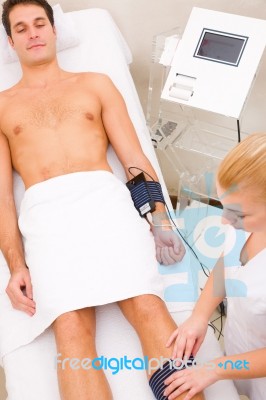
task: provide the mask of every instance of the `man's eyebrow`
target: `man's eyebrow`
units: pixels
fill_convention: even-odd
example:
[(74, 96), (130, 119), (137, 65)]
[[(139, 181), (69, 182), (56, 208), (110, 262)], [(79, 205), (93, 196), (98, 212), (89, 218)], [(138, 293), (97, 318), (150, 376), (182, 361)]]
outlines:
[[(34, 22), (43, 21), (44, 21), (47, 19), (43, 17), (38, 17), (34, 19)], [(20, 25), (24, 25), (25, 23), (24, 21), (20, 21), (16, 23), (13, 27), (14, 29)]]

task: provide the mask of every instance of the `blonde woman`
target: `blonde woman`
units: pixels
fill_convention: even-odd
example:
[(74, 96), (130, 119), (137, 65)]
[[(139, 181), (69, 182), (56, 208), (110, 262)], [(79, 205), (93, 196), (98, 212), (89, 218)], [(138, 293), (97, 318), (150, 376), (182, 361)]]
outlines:
[[(189, 400), (197, 393), (216, 381), (226, 379), (233, 379), (239, 393), (248, 396), (250, 400), (264, 400), (266, 395), (266, 218), (266, 133), (258, 133), (250, 135), (233, 149), (225, 158), (219, 168), (217, 176), (217, 193), (223, 205), (223, 223), (231, 225), (234, 229), (228, 229), (229, 234), (225, 242), (231, 246), (237, 230), (241, 229), (245, 232), (246, 240), (243, 247), (238, 250), (237, 265), (232, 265), (226, 256), (218, 262), (209, 279), (196, 305), (191, 317), (175, 330), (168, 341), (167, 346), (175, 342), (173, 358), (178, 358), (184, 355), (189, 357), (191, 353), (195, 356), (205, 336), (209, 319), (215, 309), (225, 296), (227, 297), (228, 309), (225, 333), (225, 356), (213, 361), (213, 368), (200, 366), (187, 370), (176, 372), (166, 380), (167, 387), (165, 394), (169, 400), (189, 389), (183, 400)], [(220, 277), (220, 281), (225, 282), (223, 293), (217, 289)], [(235, 248), (239, 247), (237, 242)]]

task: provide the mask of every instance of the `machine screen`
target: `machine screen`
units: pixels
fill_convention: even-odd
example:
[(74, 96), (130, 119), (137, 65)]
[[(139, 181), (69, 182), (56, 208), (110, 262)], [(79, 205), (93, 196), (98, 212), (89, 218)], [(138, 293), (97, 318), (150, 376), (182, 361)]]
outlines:
[(248, 37), (230, 34), (227, 34), (223, 32), (215, 31), (207, 29), (203, 29), (203, 31), (194, 55), (196, 57), (227, 64), (235, 66), (238, 66), (241, 57), (245, 47)]

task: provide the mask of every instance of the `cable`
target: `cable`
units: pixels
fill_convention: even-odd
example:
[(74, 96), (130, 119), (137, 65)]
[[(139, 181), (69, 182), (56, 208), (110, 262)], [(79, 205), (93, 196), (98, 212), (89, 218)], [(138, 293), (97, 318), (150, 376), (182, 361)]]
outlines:
[(213, 329), (214, 333), (215, 334), (217, 330), (217, 329), (212, 322), (211, 320), (208, 324), (208, 326), (209, 326)]
[(241, 135), (240, 126), (240, 122), (238, 118), (237, 120), (237, 124), (238, 138), (238, 143), (242, 142), (241, 141)]
[[(195, 252), (194, 250), (181, 233), (171, 216), (169, 209), (166, 203), (166, 206), (170, 220), (172, 221), (177, 231), (183, 240), (187, 245), (199, 263), (205, 276), (209, 277), (210, 275), (210, 271), (208, 267), (201, 262), (198, 256)], [(209, 271), (206, 274), (205, 270)]]
[[(221, 313), (220, 316), (213, 320), (208, 323), (208, 327), (209, 326), (213, 329), (214, 333), (218, 332), (219, 336), (218, 334), (217, 340), (221, 340), (219, 339), (224, 336), (222, 332), (223, 328), (223, 316)], [(220, 329), (219, 329), (213, 324), (218, 320), (219, 320), (220, 318), (221, 322)]]
[[(169, 218), (172, 223), (170, 224), (163, 224), (157, 225), (152, 222), (152, 217), (151, 213), (146, 213), (145, 217), (150, 224), (156, 227), (170, 227), (176, 229), (178, 233), (183, 240), (186, 244), (196, 259), (199, 263), (205, 276), (209, 277), (210, 275), (210, 271), (208, 267), (202, 263), (192, 247), (187, 241), (182, 234), (175, 223), (175, 222), (172, 217), (169, 209), (167, 204), (165, 202), (165, 205)], [(212, 321), (210, 321), (208, 325), (214, 330), (215, 334), (217, 330), (219, 334), (218, 336), (218, 340), (220, 340), (221, 336), (223, 336), (223, 316), (225, 315), (225, 311), (224, 302), (220, 303), (220, 316)], [(156, 182), (154, 178), (146, 172), (140, 168), (136, 167), (129, 167), (128, 170), (131, 175), (135, 178), (135, 176), (131, 171), (131, 169), (136, 169), (147, 175), (153, 182)], [(213, 322), (217, 322), (215, 321), (219, 319), (220, 319), (220, 330), (216, 327), (214, 326)], [(238, 120), (239, 134), (239, 139), (240, 137), (240, 131), (239, 122)]]
[(134, 178), (136, 176), (129, 170), (133, 169), (136, 169), (142, 172), (148, 176), (152, 181), (155, 181), (155, 179), (150, 175), (146, 172), (140, 168), (136, 167), (130, 167), (129, 166), (128, 171)]
[(220, 308), (220, 317), (221, 321), (220, 324), (220, 330), (218, 338), (218, 341), (222, 335), (223, 337), (222, 333), (223, 329), (223, 316), (225, 316), (225, 309), (224, 304), (222, 301), (219, 306)]
[[(155, 226), (166, 227), (171, 227), (176, 229), (182, 239), (186, 244), (189, 248), (192, 253), (199, 263), (205, 276), (209, 277), (210, 273), (210, 272), (209, 268), (202, 263), (198, 257), (194, 250), (184, 237), (178, 228), (173, 219), (171, 216), (171, 214), (167, 204), (165, 204), (168, 214), (170, 220), (172, 221), (173, 225), (154, 225), (149, 219), (148, 222)], [(146, 172), (140, 168), (136, 167), (130, 167), (129, 166), (128, 171), (134, 178), (135, 176), (131, 171), (131, 169), (136, 169), (142, 172), (148, 176), (152, 181), (155, 181), (153, 177)]]
[[(200, 265), (205, 276), (208, 277), (210, 276), (210, 271), (208, 267), (202, 263), (192, 247), (187, 241), (182, 234), (175, 223), (175, 222), (172, 217), (169, 209), (167, 204), (165, 202), (165, 205), (169, 218), (172, 223), (170, 224), (163, 224), (157, 225), (152, 222), (152, 216), (150, 212), (146, 216), (147, 221), (152, 225), (156, 227), (170, 227), (176, 229), (178, 233), (190, 250)], [(220, 316), (214, 320), (210, 321), (208, 325), (214, 330), (214, 334), (218, 330), (218, 338), (216, 339), (220, 340), (221, 336), (223, 337), (223, 318), (225, 315), (225, 307), (223, 302), (221, 302), (219, 306), (220, 308)], [(131, 169), (136, 169), (147, 175), (153, 182), (156, 182), (153, 177), (146, 172), (140, 168), (136, 167), (130, 167), (128, 170), (130, 174), (134, 177), (136, 176), (131, 172)], [(220, 320), (220, 329), (214, 326), (213, 322), (216, 322), (219, 318)], [(238, 127), (239, 125), (239, 120), (238, 122)], [(240, 134), (240, 129), (239, 131), (239, 136)]]
[[(216, 332), (217, 330), (219, 335), (218, 334), (217, 340), (221, 340), (219, 339), (224, 336), (222, 332), (223, 332), (223, 318), (225, 315), (225, 307), (223, 302), (222, 301), (219, 305), (220, 309), (219, 311), (220, 315), (216, 318), (215, 319), (210, 321), (208, 324), (214, 331), (215, 334)], [(219, 320), (220, 318), (220, 329), (219, 329), (213, 324), (218, 320)]]

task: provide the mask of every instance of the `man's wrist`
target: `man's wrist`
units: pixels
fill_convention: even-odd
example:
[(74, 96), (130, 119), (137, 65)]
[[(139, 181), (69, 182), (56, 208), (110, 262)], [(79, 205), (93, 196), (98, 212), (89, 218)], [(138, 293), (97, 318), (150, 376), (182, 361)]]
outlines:
[(28, 270), (28, 268), (25, 263), (21, 263), (23, 264), (9, 265), (10, 272), (11, 274), (16, 273), (20, 271), (22, 271), (26, 269)]
[(27, 269), (27, 266), (24, 257), (19, 253), (21, 252), (14, 252), (13, 250), (9, 250), (6, 257), (8, 266), (11, 273), (13, 273), (22, 270)]
[[(167, 225), (171, 226), (171, 222), (170, 221), (167, 213), (163, 205), (160, 203), (156, 203), (156, 209), (152, 214), (152, 224), (155, 226), (162, 226)], [(163, 206), (163, 210), (162, 208), (157, 206), (159, 204), (159, 206)]]

